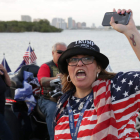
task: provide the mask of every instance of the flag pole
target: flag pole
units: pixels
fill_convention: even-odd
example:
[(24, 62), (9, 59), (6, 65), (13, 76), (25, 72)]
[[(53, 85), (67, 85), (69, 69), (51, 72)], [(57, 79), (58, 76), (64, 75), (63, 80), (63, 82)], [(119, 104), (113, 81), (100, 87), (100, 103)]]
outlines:
[(5, 53), (3, 53), (4, 65), (5, 70), (6, 69), (5, 58)]
[(30, 58), (31, 60), (30, 55), (30, 48), (31, 50), (30, 45), (30, 41), (29, 43), (29, 66), (30, 64)]

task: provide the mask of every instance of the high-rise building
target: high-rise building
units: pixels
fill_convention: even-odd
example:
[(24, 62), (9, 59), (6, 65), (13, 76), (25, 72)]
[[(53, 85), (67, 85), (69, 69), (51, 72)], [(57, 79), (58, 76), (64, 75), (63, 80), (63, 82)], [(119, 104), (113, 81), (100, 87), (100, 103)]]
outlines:
[(28, 15), (21, 15), (21, 21), (31, 22), (31, 17)]
[(66, 29), (66, 23), (64, 19), (60, 18), (53, 18), (52, 21), (52, 26), (55, 26), (57, 28)]
[(68, 20), (68, 29), (72, 29), (73, 27), (73, 22), (72, 17), (69, 17)]
[(86, 28), (86, 23), (84, 22), (81, 23), (82, 28)]
[(95, 29), (93, 28), (96, 28), (95, 24), (93, 23), (91, 27), (91, 28)]
[(74, 19), (73, 21), (73, 27), (75, 30), (76, 27), (76, 23)]
[(77, 28), (79, 29), (83, 28), (82, 27), (80, 22), (77, 22)]

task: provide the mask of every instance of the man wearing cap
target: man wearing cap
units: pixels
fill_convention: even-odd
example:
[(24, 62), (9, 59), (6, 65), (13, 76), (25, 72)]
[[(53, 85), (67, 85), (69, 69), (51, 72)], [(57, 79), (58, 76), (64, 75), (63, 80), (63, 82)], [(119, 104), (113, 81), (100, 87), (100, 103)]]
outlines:
[(39, 70), (37, 75), (39, 82), (41, 86), (41, 96), (39, 100), (38, 99), (38, 104), (43, 114), (45, 115), (46, 119), (47, 126), (50, 138), (50, 140), (54, 140), (54, 129), (53, 124), (55, 112), (56, 106), (56, 99), (51, 97), (49, 93), (53, 89), (50, 86), (50, 81), (59, 77), (61, 77), (61, 74), (59, 72), (58, 66), (57, 64), (58, 60), (61, 55), (66, 49), (66, 44), (64, 43), (56, 43), (52, 48), (52, 52), (53, 60), (50, 61), (42, 65)]

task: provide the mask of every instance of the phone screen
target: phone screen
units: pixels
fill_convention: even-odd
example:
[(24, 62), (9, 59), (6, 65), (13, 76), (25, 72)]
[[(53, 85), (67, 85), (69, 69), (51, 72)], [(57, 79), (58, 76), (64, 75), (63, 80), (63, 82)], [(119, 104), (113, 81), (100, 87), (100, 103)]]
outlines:
[(120, 14), (119, 14), (116, 12), (108, 12), (106, 13), (105, 13), (102, 24), (104, 26), (112, 26), (110, 24), (110, 20), (113, 15), (115, 22), (115, 23), (120, 24), (127, 25), (129, 21), (131, 15), (131, 11), (130, 13), (125, 13), (124, 15)]

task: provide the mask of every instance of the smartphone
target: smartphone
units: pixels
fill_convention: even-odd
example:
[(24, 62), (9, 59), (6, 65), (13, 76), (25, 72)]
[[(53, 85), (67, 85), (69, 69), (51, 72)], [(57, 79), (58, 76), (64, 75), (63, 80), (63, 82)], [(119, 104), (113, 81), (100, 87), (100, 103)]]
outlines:
[(116, 13), (118, 12), (106, 12), (103, 19), (102, 24), (104, 26), (112, 26), (110, 24), (110, 20), (113, 15), (116, 24), (120, 24), (127, 25), (129, 22), (131, 15), (131, 11), (130, 13), (120, 14)]

